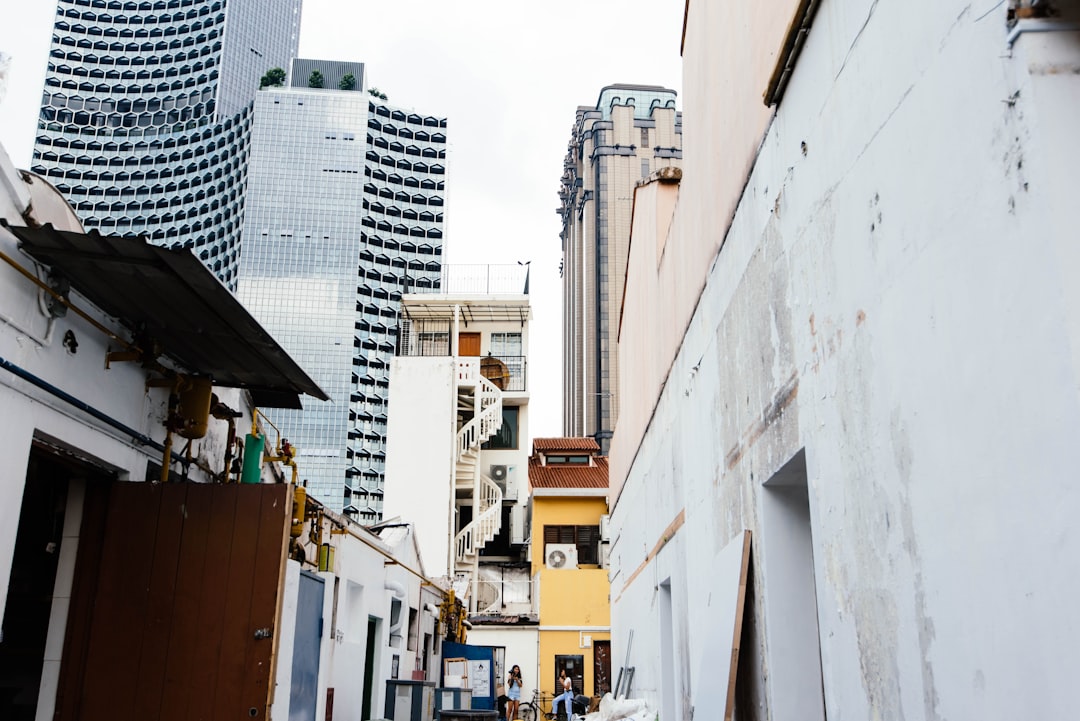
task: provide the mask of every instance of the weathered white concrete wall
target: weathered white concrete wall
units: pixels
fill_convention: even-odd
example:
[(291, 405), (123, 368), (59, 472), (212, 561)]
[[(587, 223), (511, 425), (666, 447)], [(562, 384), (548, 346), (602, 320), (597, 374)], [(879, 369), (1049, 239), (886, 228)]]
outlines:
[[(109, 338), (73, 312), (52, 321), (44, 311), (39, 289), (6, 263), (0, 263), (0, 357), (156, 441), (163, 442), (165, 434), (163, 422), (167, 411), (167, 389), (145, 388), (148, 373), (137, 363), (115, 363), (106, 370), (105, 358), (110, 346)], [(0, 434), (5, 440), (6, 469), (0, 480), (0, 492), (7, 502), (0, 504), (0, 613), (6, 600), (13, 551), (32, 441), (36, 437), (72, 451), (122, 479), (144, 480), (148, 461), (162, 462), (162, 453), (147, 447), (6, 369), (0, 369)], [(17, 226), (29, 206), (33, 222), (52, 222), (58, 229), (81, 231), (80, 223), (58, 193), (38, 177), (26, 184), (0, 145), (0, 216)], [(193, 442), (193, 457), (215, 471), (221, 470), (227, 432), (226, 423), (211, 420), (207, 437)], [(5, 229), (0, 229), (0, 250), (23, 267), (46, 277), (33, 260), (19, 251), (16, 238)], [(215, 389), (223, 402), (246, 414), (236, 422), (240, 429), (250, 426), (250, 412), (237, 390)], [(74, 291), (70, 301), (121, 336), (127, 333)], [(78, 346), (72, 351), (61, 342), (69, 330)], [(206, 474), (193, 466), (188, 475), (195, 480), (206, 480)], [(58, 598), (67, 591), (57, 586)]]
[[(145, 387), (149, 373), (137, 363), (119, 362), (105, 368), (106, 352), (117, 349), (107, 336), (73, 312), (52, 321), (45, 312), (38, 288), (5, 262), (0, 264), (0, 358), (67, 393), (130, 428), (160, 443), (164, 442), (168, 389)], [(149, 460), (161, 464), (162, 454), (17, 375), (12, 369), (0, 368), (0, 434), (5, 444), (5, 469), (0, 479), (0, 571), (0, 617), (6, 603), (22, 499), (32, 445), (35, 439), (65, 450), (122, 480), (144, 481)], [(78, 544), (84, 485), (74, 480), (69, 487), (64, 533), (53, 597), (38, 705), (38, 718), (51, 718), (54, 707)], [(57, 229), (81, 232), (79, 221), (58, 192), (39, 178), (31, 176), (28, 184), (14, 168), (0, 145), (0, 215), (14, 225), (52, 222)], [(195, 462), (216, 473), (222, 469), (228, 424), (211, 419), (207, 436), (191, 444)], [(244, 394), (234, 389), (214, 388), (221, 401), (244, 415), (236, 421), (239, 434), (251, 425), (251, 413)], [(43, 279), (46, 271), (18, 250), (16, 237), (0, 228), (0, 251)], [(74, 291), (70, 295), (71, 303), (123, 338), (127, 332)], [(189, 468), (188, 478), (205, 483), (210, 476), (194, 465)], [(67, 347), (62, 341), (70, 330), (78, 347)], [(264, 480), (272, 477), (270, 465), (264, 467)], [(183, 446), (178, 441), (173, 447), (178, 453)], [(174, 479), (181, 472), (173, 465)]]
[[(1080, 500), (1071, 472), (1080, 463), (1076, 283), (1078, 264), (1071, 196), (1080, 185), (1080, 139), (1071, 120), (1080, 108), (1080, 33), (1024, 34), (1008, 49), (1004, 6), (991, 11), (953, 0), (918, 7), (896, 0), (827, 0), (822, 3), (785, 96), (765, 136), (729, 229), (688, 324), (641, 443), (613, 444), (612, 467), (627, 479), (612, 512), (613, 661), (621, 665), (630, 628), (636, 689), (660, 706), (663, 637), (657, 621), (661, 583), (671, 576), (675, 658), (699, 659), (710, 627), (711, 555), (745, 529), (753, 530), (753, 570), (743, 659), (747, 700), (761, 718), (791, 718), (771, 662), (792, 639), (768, 614), (771, 595), (791, 581), (793, 557), (767, 544), (797, 544), (781, 514), (765, 514), (767, 482), (803, 449), (825, 704), (830, 719), (1066, 718), (1074, 713), (1070, 682), (1080, 664), (1074, 603), (1080, 583), (1069, 569), (1080, 547), (1070, 516)], [(666, 287), (698, 256), (734, 181), (715, 182), (695, 172), (690, 157), (703, 164), (722, 155), (727, 130), (709, 111), (716, 100), (698, 97), (736, 69), (729, 46), (694, 25), (714, 4), (691, 1), (685, 58), (685, 174), (664, 262), (674, 266)], [(675, 718), (718, 706), (719, 682), (690, 663), (688, 682), (681, 666), (672, 676), (687, 701)], [(687, 580), (685, 616), (674, 593), (679, 575)], [(670, 312), (662, 295), (649, 312)]]
[(391, 364), (390, 387), (393, 398), (388, 419), (386, 477), (384, 504), (384, 518), (400, 517), (414, 524), (426, 568), (431, 577), (446, 576), (450, 567), (451, 541), (453, 534), (454, 445), (456, 441), (456, 399), (454, 395), (455, 359), (451, 357), (395, 357)]
[[(324, 718), (326, 711), (327, 689), (334, 689), (333, 718), (354, 721), (363, 720), (363, 682), (367, 673), (366, 650), (370, 619), (377, 621), (373, 671), (372, 718), (382, 718), (387, 680), (392, 678), (393, 657), (398, 655), (398, 679), (409, 679), (422, 653), (425, 633), (433, 635), (436, 615), (427, 610), (428, 605), (438, 605), (442, 595), (422, 583), (419, 577), (401, 566), (387, 562), (387, 557), (370, 545), (347, 533), (324, 537), (335, 549), (334, 571), (318, 574), (324, 580), (323, 623), (316, 718)], [(280, 628), (274, 701), (271, 719), (289, 719), (292, 653), (297, 610), (296, 603), (301, 565), (292, 559), (287, 563)], [(391, 547), (357, 526), (353, 530), (414, 571), (423, 572), (411, 538)], [(417, 645), (411, 651), (408, 646), (410, 608), (418, 611)], [(392, 636), (392, 604), (395, 597), (401, 600), (401, 628)], [(429, 661), (429, 680), (437, 679), (441, 658), (434, 654)], [(308, 562), (303, 568), (312, 572), (318, 567)]]
[[(473, 645), (506, 647), (505, 664), (507, 674), (515, 664), (521, 668), (523, 685), (522, 702), (531, 700), (533, 689), (538, 688), (538, 632), (536, 626), (476, 626), (467, 634), (467, 643)], [(505, 684), (506, 678), (502, 678), (500, 682)]]

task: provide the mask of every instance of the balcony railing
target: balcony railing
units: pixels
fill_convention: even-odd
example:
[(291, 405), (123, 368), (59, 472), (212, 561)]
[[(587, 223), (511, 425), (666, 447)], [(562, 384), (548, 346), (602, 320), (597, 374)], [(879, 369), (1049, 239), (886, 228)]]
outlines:
[[(452, 322), (444, 319), (431, 319), (411, 320), (403, 317), (401, 331), (398, 338), (397, 355), (402, 356), (446, 357), (451, 355), (450, 341)], [(504, 392), (523, 392), (527, 390), (527, 357), (520, 355), (500, 355), (490, 354), (479, 358), (480, 372)]]
[(441, 278), (434, 282), (427, 276), (414, 279), (406, 274), (403, 292), (419, 294), (440, 294), (444, 295), (463, 294), (469, 295), (514, 294), (529, 295), (529, 264), (508, 265), (457, 264), (441, 266)]
[(531, 579), (524, 579), (502, 580), (486, 578), (478, 579), (476, 611), (479, 614), (525, 614), (533, 612), (534, 587), (535, 581)]

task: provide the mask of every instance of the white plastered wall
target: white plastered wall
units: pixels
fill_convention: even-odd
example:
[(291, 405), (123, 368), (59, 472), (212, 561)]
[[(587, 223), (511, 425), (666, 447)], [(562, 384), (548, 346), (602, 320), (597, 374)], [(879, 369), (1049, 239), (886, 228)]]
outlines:
[[(636, 686), (659, 707), (658, 678), (644, 673), (660, 650), (652, 582), (682, 564), (689, 582), (689, 637), (678, 653), (697, 659), (706, 626), (710, 555), (748, 527), (762, 541), (761, 484), (805, 448), (825, 698), (829, 718), (1059, 718), (1071, 715), (1071, 674), (1080, 664), (1073, 599), (1080, 590), (1075, 574), (1063, 573), (1080, 549), (1070, 516), (1080, 497), (1069, 471), (1080, 461), (1077, 344), (1075, 210), (1063, 197), (1077, 187), (1077, 134), (1061, 125), (1080, 108), (1080, 34), (1024, 33), (1009, 52), (1003, 9), (984, 18), (964, 2), (947, 2), (913, 8), (905, 2), (822, 2), (794, 74), (754, 166), (640, 444), (612, 449), (626, 482), (612, 515), (613, 662), (619, 664), (632, 627)], [(721, 45), (688, 29), (685, 153), (722, 147), (721, 129), (704, 116), (710, 75), (726, 68)], [(769, 554), (754, 546), (755, 599), (747, 611), (757, 642), (741, 656), (751, 667), (750, 701), (779, 721), (767, 661), (782, 639), (771, 639), (762, 605), (770, 587)], [(722, 187), (694, 178), (688, 161), (666, 259), (679, 268), (672, 243), (695, 244), (707, 218), (686, 213), (714, 202)], [(686, 699), (698, 711), (719, 701), (716, 680), (692, 676)], [(680, 509), (686, 521), (655, 557), (648, 557)], [(692, 23), (708, 3), (689, 3)], [(644, 562), (645, 570), (624, 590), (628, 577)]]

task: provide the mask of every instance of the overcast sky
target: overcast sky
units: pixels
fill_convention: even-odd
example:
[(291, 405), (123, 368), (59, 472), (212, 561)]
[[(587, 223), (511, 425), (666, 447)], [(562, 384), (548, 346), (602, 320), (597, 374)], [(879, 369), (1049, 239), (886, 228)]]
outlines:
[[(531, 437), (561, 435), (561, 300), (558, 270), (561, 256), (556, 193), (576, 106), (595, 104), (600, 88), (613, 83), (655, 84), (681, 91), (680, 40), (684, 0), (551, 0), (529, 4), (507, 0), (389, 0), (304, 0), (300, 53), (301, 57), (365, 62), (369, 83), (387, 93), (390, 104), (448, 118), (448, 161), (445, 259), (450, 263), (510, 263), (532, 261), (531, 296), (533, 311), (529, 365)], [(0, 51), (12, 56), (6, 96), (0, 103), (0, 140), (18, 168), (29, 166), (55, 7), (51, 0), (20, 0), (8, 3), (0, 23)]]

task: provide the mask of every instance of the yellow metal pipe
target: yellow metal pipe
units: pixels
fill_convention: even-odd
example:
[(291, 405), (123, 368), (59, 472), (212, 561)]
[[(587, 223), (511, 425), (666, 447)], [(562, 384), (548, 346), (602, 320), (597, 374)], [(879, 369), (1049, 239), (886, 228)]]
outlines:
[(172, 434), (171, 430), (167, 429), (166, 440), (165, 438), (163, 461), (161, 475), (160, 479), (162, 483), (167, 483), (169, 475), (171, 463), (172, 438)]
[(130, 349), (139, 350), (135, 345), (119, 336), (77, 307), (29, 271), (6, 254), (0, 251), (0, 258), (6, 262), (17, 271), (66, 307), (74, 312), (109, 337)]

